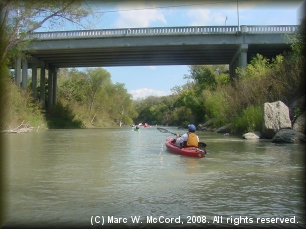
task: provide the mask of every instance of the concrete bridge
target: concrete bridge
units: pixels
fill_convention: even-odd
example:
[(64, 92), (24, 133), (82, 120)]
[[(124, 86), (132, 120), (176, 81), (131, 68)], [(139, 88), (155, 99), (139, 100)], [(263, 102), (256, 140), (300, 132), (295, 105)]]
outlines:
[(44, 86), (45, 70), (48, 69), (48, 104), (56, 104), (57, 72), (58, 68), (81, 67), (137, 66), (170, 65), (206, 65), (225, 64), (229, 65), (231, 77), (234, 77), (236, 67), (245, 67), (252, 57), (258, 53), (270, 59), (277, 55), (290, 50), (290, 43), (284, 35), (295, 33), (298, 29), (298, 25), (244, 26), (212, 26), (133, 28), (92, 30), (44, 32), (32, 33), (27, 39), (34, 39), (24, 51), (31, 57), (24, 61), (16, 60), (16, 83), (26, 88), (28, 78), (26, 69), (32, 68), (33, 94), (36, 94), (37, 71), (40, 67), (41, 87), (41, 100), (44, 107), (45, 95)]

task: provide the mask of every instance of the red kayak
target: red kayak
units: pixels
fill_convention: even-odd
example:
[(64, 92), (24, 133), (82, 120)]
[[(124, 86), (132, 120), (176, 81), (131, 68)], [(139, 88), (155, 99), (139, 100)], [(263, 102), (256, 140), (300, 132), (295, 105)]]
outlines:
[(168, 150), (174, 153), (182, 155), (194, 157), (198, 157), (201, 158), (205, 156), (205, 151), (196, 147), (187, 147), (181, 148), (183, 147), (178, 146), (171, 142), (173, 139), (174, 138), (167, 137), (166, 139), (166, 143), (165, 143)]

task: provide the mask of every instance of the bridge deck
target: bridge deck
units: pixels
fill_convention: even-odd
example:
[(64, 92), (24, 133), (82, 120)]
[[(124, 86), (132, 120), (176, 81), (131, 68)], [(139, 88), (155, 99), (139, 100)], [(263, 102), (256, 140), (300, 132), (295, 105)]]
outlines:
[(232, 26), (211, 26), (207, 27), (181, 27), (159, 28), (134, 28), (107, 30), (75, 31), (62, 31), (46, 33), (35, 33), (30, 36), (38, 39), (29, 46), (28, 52), (31, 56), (60, 68), (69, 67), (88, 67), (129, 66), (178, 65), (219, 64), (229, 64), (241, 44), (248, 44), (247, 57), (249, 61), (256, 53), (260, 53), (266, 57), (271, 58), (285, 51), (290, 50), (290, 46), (285, 38), (283, 34), (293, 33), (297, 30), (298, 26), (242, 26), (242, 32), (238, 33), (238, 27)]

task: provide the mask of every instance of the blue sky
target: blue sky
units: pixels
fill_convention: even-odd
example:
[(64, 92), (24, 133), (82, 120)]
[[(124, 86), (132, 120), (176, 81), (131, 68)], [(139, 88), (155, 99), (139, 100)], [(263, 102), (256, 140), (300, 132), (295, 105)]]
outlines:
[[(239, 25), (294, 25), (299, 24), (299, 8), (303, 2), (290, 0), (286, 1), (265, 1), (221, 0), (199, 1), (103, 1), (85, 0), (85, 7), (92, 7), (95, 14), (100, 19), (90, 21), (90, 29), (134, 28), (139, 27), (198, 26), (211, 26), (238, 25), (238, 14), (239, 16)], [(127, 90), (132, 94), (134, 99), (140, 98), (144, 98), (150, 95), (162, 96), (171, 94), (171, 87), (184, 85), (187, 81), (183, 79), (184, 75), (189, 74), (189, 70), (188, 66), (132, 66), (130, 67), (103, 67), (111, 73), (112, 82), (124, 83)], [(78, 29), (67, 25), (62, 30)]]

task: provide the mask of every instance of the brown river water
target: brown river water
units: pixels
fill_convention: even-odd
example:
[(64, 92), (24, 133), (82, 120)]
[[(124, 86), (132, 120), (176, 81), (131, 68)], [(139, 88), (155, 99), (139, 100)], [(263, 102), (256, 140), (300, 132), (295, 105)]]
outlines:
[[(301, 228), (305, 227), (304, 175), (305, 155), (305, 145), (293, 144), (274, 144), (267, 140), (245, 140), (236, 136), (230, 136), (209, 132), (196, 132), (202, 141), (207, 144), (207, 155), (203, 158), (194, 158), (169, 153), (165, 147), (165, 138), (172, 135), (159, 132), (156, 127), (143, 128), (138, 132), (127, 127), (119, 128), (84, 129), (72, 130), (50, 130), (38, 132), (15, 134), (3, 134), (5, 145), (5, 160), (6, 222), (4, 228), (17, 227), (44, 227), (53, 226), (93, 228), (114, 227), (175, 227), (179, 228), (190, 227), (236, 227), (247, 228), (258, 227)], [(173, 127), (164, 127), (172, 132), (185, 133)]]

